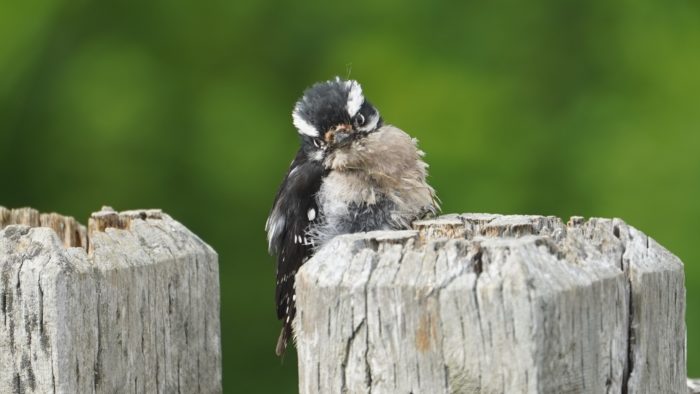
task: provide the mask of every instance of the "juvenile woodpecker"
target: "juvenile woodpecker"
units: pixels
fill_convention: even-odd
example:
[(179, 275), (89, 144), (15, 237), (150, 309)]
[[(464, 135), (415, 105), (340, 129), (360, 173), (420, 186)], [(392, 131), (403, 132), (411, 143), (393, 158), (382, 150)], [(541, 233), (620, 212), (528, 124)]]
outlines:
[(439, 210), (438, 201), (433, 188), (426, 182), (427, 164), (422, 160), (423, 152), (417, 148), (415, 139), (396, 127), (384, 124), (379, 112), (365, 97), (359, 82), (351, 80), (336, 79), (317, 83), (306, 90), (294, 106), (292, 119), (300, 138), (300, 147), (280, 186), (266, 224), (269, 252), (277, 258), (276, 289), (277, 318), (283, 321), (276, 349), (277, 355), (283, 355), (292, 332), (292, 324), (295, 314), (295, 302), (294, 275), (313, 253), (336, 235), (377, 230), (408, 229), (414, 220), (435, 214)]

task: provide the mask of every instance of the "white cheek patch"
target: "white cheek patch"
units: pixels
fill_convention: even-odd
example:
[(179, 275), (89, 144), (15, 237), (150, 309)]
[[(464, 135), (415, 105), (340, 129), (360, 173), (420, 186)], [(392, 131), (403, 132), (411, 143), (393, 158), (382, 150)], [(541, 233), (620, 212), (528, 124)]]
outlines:
[(318, 137), (320, 134), (316, 128), (301, 117), (301, 115), (295, 110), (292, 115), (294, 125), (297, 129), (299, 133), (312, 137)]
[(348, 113), (350, 117), (354, 117), (360, 109), (365, 100), (363, 94), (362, 89), (360, 85), (357, 81), (346, 81), (346, 86), (349, 88), (348, 99), (346, 107)]

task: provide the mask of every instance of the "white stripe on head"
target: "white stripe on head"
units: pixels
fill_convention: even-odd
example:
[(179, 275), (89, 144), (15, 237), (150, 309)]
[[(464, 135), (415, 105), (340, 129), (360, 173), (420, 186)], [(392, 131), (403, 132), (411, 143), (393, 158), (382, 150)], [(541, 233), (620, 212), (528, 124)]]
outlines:
[(363, 94), (361, 86), (358, 82), (353, 80), (345, 81), (347, 87), (349, 88), (348, 99), (346, 108), (348, 113), (351, 117), (354, 117), (360, 109), (365, 100)]
[(316, 128), (305, 120), (298, 112), (296, 107), (292, 114), (293, 122), (294, 125), (297, 129), (300, 134), (306, 135), (312, 137), (318, 137), (321, 135)]

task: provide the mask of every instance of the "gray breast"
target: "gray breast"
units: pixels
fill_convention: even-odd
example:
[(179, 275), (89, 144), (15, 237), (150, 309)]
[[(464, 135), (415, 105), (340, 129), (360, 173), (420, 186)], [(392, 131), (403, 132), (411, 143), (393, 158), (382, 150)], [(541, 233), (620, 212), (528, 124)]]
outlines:
[(324, 163), (330, 171), (323, 181), (317, 197), (317, 203), (323, 215), (310, 234), (318, 247), (335, 236), (341, 234), (386, 229), (408, 229), (413, 221), (428, 214), (436, 212), (438, 208), (434, 191), (425, 181), (427, 165), (421, 160), (422, 153), (416, 148), (416, 141), (402, 131), (392, 126), (386, 126), (356, 142), (345, 150), (335, 152), (327, 157)]

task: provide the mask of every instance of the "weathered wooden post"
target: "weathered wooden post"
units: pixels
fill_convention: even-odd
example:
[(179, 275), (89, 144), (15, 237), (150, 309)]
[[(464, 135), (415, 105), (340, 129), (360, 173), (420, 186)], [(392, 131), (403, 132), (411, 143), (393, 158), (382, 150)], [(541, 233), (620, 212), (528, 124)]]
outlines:
[(218, 257), (214, 250), (180, 224), (158, 210), (131, 211), (119, 213), (107, 208), (91, 216), (87, 230), (73, 219), (54, 214), (41, 214), (31, 209), (8, 210), (0, 206), (0, 393), (110, 393), (119, 392), (142, 393), (208, 393), (221, 391), (221, 364), (219, 307)]
[(301, 393), (575, 393), (687, 393), (692, 382), (686, 380), (684, 271), (680, 260), (647, 236), (618, 219), (592, 219), (572, 218), (566, 225), (556, 217), (468, 214), (447, 216), (414, 224), (415, 230), (347, 235), (333, 240), (304, 265), (297, 277), (298, 316), (295, 322)]

